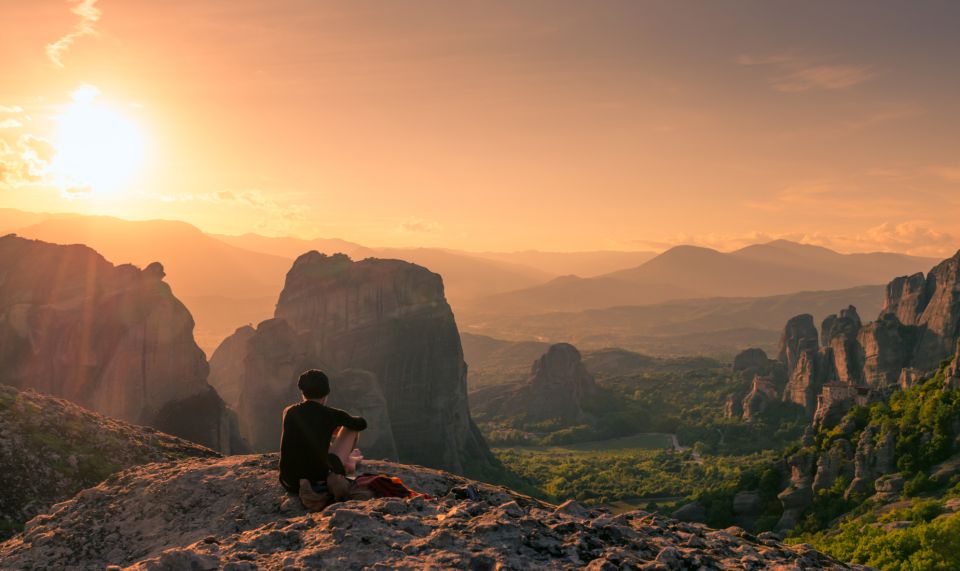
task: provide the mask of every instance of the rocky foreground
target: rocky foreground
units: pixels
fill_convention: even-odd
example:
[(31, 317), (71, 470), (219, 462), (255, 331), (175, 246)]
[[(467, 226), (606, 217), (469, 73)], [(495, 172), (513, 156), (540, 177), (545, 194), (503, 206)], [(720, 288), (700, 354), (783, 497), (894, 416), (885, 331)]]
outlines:
[[(371, 461), (365, 468), (397, 475), (413, 488), (435, 497), (404, 500), (390, 498), (337, 504), (320, 513), (306, 513), (297, 499), (287, 496), (276, 483), (276, 455), (254, 455), (196, 459), (140, 466), (115, 475), (29, 522), (24, 532), (0, 545), (0, 566), (4, 569), (74, 568), (234, 570), (273, 569), (576, 569), (766, 569), (797, 570), (854, 568), (804, 546), (786, 546), (771, 535), (752, 536), (735, 527), (718, 531), (637, 511), (615, 516), (569, 504), (558, 508), (521, 495), (432, 469)], [(479, 491), (480, 500), (468, 500), (464, 486), (473, 483)]]
[(176, 460), (188, 457), (210, 457), (218, 455), (209, 449), (146, 427), (136, 426), (91, 412), (67, 401), (30, 391), (21, 391), (0, 384), (0, 540), (19, 529), (24, 522), (84, 489), (95, 485), (111, 474), (138, 464)]

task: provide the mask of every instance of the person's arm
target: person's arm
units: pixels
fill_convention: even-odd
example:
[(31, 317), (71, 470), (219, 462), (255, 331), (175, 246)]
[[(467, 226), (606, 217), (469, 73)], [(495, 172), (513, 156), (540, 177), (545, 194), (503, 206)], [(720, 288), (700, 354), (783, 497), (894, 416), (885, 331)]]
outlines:
[(338, 409), (337, 420), (338, 424), (347, 428), (348, 429), (356, 431), (361, 431), (367, 428), (367, 421), (362, 417), (355, 417), (350, 415), (344, 411)]

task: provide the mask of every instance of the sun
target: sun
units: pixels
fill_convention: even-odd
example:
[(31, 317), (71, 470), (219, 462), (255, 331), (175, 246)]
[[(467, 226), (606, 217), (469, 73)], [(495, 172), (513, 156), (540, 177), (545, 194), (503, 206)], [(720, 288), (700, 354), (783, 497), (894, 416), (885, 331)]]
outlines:
[(128, 185), (143, 163), (145, 147), (144, 140), (136, 124), (109, 105), (98, 100), (100, 92), (95, 86), (86, 85), (73, 92), (73, 102), (56, 118), (57, 134), (54, 143), (56, 153), (51, 166), (58, 185), (63, 189), (73, 192), (101, 194), (120, 192)]

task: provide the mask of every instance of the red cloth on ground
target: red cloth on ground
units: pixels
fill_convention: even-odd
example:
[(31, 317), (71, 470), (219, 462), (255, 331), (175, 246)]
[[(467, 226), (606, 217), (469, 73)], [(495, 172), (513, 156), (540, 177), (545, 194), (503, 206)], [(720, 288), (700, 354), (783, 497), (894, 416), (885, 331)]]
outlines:
[(420, 496), (430, 499), (429, 495), (417, 492), (407, 487), (400, 478), (379, 474), (364, 474), (357, 477), (354, 482), (354, 486), (366, 488), (374, 494), (374, 497), (389, 497), (410, 498)]

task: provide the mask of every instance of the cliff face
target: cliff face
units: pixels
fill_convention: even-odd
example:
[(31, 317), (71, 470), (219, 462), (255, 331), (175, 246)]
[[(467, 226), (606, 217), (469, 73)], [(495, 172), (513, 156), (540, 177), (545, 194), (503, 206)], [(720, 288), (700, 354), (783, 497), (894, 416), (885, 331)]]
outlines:
[(812, 418), (812, 429), (837, 429), (841, 437), (814, 459), (806, 447), (787, 460), (791, 469), (790, 486), (779, 495), (785, 509), (780, 528), (790, 529), (811, 504), (814, 493), (829, 489), (842, 477), (850, 482), (843, 494), (848, 498), (888, 494), (903, 482), (895, 472), (896, 430), (869, 424), (860, 434), (855, 447), (850, 442), (855, 430), (846, 414), (853, 407), (884, 398), (893, 390), (909, 388), (935, 371), (944, 360), (954, 358), (951, 368), (946, 370), (944, 390), (960, 387), (960, 296), (960, 257), (959, 253), (938, 265), (926, 275), (918, 274), (893, 279), (887, 287), (884, 308), (876, 321), (864, 325), (852, 306), (824, 320), (818, 350), (810, 338), (817, 338), (810, 315), (796, 316), (785, 325), (779, 359), (789, 369), (790, 379), (781, 398), (805, 405)]
[(888, 286), (886, 300), (881, 316), (895, 315), (903, 325), (918, 327), (917, 335), (911, 353), (911, 363), (914, 368), (924, 371), (934, 370), (941, 361), (953, 355), (960, 333), (960, 250), (952, 257), (942, 262), (930, 271), (925, 278), (919, 274), (906, 278), (898, 278)]
[(0, 481), (0, 538), (56, 503), (67, 499), (81, 490), (95, 485), (111, 474), (138, 464), (167, 461), (193, 456), (206, 457), (217, 456), (213, 451), (148, 428), (131, 425), (84, 409), (65, 400), (29, 391), (18, 391), (12, 387), (0, 385)]
[(238, 409), (243, 429), (258, 450), (275, 450), (279, 444), (280, 417), (283, 407), (300, 399), (295, 384), (298, 374), (308, 368), (322, 368), (331, 375), (332, 402), (351, 412), (366, 411), (379, 426), (380, 433), (363, 436), (361, 447), (366, 455), (449, 469), (461, 473), (493, 464), (493, 457), (470, 417), (466, 388), (466, 366), (453, 314), (446, 301), (440, 276), (413, 264), (395, 260), (367, 259), (356, 263), (342, 253), (331, 257), (312, 251), (298, 258), (289, 272), (277, 306), (275, 319), (263, 322), (245, 342), (229, 338), (236, 350), (223, 351), (235, 362), (244, 362), (243, 372), (238, 382), (241, 386)]
[(215, 388), (223, 400), (235, 411), (239, 405), (247, 342), (255, 335), (256, 331), (253, 327), (247, 325), (237, 329), (219, 345), (210, 358), (209, 363), (210, 371), (208, 379), (209, 384)]
[[(56, 395), (101, 413), (135, 423), (153, 425), (163, 421), (166, 429), (178, 434), (186, 432), (207, 446), (229, 449), (229, 419), (220, 400), (206, 382), (208, 368), (205, 357), (193, 339), (193, 321), (185, 306), (172, 295), (159, 262), (141, 270), (131, 265), (115, 266), (86, 246), (62, 246), (8, 236), (0, 239), (0, 383)], [(207, 405), (202, 419), (191, 419), (183, 429), (169, 413), (169, 404), (186, 401)]]
[[(855, 404), (865, 404), (936, 369), (942, 361), (953, 356), (960, 338), (960, 253), (938, 265), (925, 277), (921, 274), (893, 279), (887, 287), (884, 307), (877, 321), (865, 324), (852, 306), (826, 318), (818, 335), (812, 316), (805, 314), (794, 317), (786, 324), (781, 339), (778, 359), (786, 369), (789, 379), (782, 395), (783, 400), (804, 406), (816, 426), (829, 425), (837, 421)], [(737, 408), (728, 402), (728, 408), (732, 412)]]
[[(771, 402), (779, 400), (787, 384), (786, 365), (779, 360), (770, 359), (762, 349), (749, 348), (736, 355), (733, 362), (733, 379), (740, 383), (750, 382), (750, 388), (747, 392), (739, 391), (728, 395), (725, 405), (725, 416), (729, 418), (740, 417), (748, 421), (757, 419), (767, 408)], [(786, 361), (786, 347), (781, 352)]]
[[(341, 569), (597, 569), (864, 569), (843, 564), (806, 546), (784, 545), (768, 534), (756, 538), (736, 528), (715, 531), (698, 524), (686, 524), (641, 511), (614, 515), (586, 509), (573, 503), (555, 507), (515, 493), (434, 470), (383, 462), (370, 462), (372, 470), (398, 476), (413, 489), (433, 495), (434, 500), (385, 498), (334, 504), (321, 513), (305, 513), (298, 500), (286, 495), (276, 483), (276, 456), (233, 456), (221, 459), (195, 460), (131, 469), (77, 495), (50, 514), (33, 519), (22, 534), (0, 544), (0, 561), (14, 569), (51, 568), (103, 569), (114, 564), (132, 570), (165, 569)], [(477, 499), (464, 499), (462, 490), (472, 484), (478, 492)]]
[(474, 394), (474, 406), (479, 416), (485, 418), (521, 418), (525, 422), (534, 423), (547, 420), (558, 420), (569, 423), (586, 421), (588, 416), (583, 407), (584, 401), (598, 392), (598, 386), (583, 364), (580, 352), (571, 344), (560, 343), (551, 346), (541, 357), (534, 361), (529, 378), (512, 389), (493, 387)]

